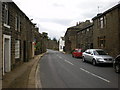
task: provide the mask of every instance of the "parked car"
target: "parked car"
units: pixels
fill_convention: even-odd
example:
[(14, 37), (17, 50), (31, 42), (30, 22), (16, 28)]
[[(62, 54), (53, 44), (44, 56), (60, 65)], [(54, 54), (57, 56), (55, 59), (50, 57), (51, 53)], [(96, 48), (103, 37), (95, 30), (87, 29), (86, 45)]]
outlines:
[(82, 49), (74, 49), (72, 52), (72, 57), (82, 57), (82, 52), (83, 54)]
[(113, 57), (109, 56), (104, 50), (100, 49), (89, 49), (84, 52), (83, 53), (83, 57), (82, 61), (84, 62), (87, 61), (92, 62), (93, 65), (96, 65), (102, 63), (111, 63), (112, 65), (113, 61)]
[(113, 68), (114, 68), (116, 73), (120, 73), (120, 55), (119, 55), (114, 59), (113, 64)]

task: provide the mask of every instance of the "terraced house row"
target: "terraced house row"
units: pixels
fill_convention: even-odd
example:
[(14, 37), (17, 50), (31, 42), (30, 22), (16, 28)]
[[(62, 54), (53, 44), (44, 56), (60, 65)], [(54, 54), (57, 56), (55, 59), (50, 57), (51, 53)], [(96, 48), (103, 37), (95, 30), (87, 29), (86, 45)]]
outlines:
[[(14, 69), (16, 65), (20, 63), (29, 61), (32, 58), (34, 58), (34, 56), (36, 53), (36, 51), (38, 55), (39, 54), (45, 52), (46, 50), (44, 41), (42, 41), (42, 37), (43, 38), (41, 33), (39, 33), (39, 29), (35, 26), (35, 24), (31, 22), (31, 19), (30, 19), (26, 16), (24, 12), (22, 12), (18, 6), (13, 2), (0, 2), (0, 6), (1, 12), (0, 11), (1, 17), (0, 15), (1, 19), (0, 26), (0, 31), (2, 31), (2, 36), (0, 37), (2, 42), (2, 45), (0, 46), (2, 51), (2, 57), (1, 55), (2, 60), (0, 61), (2, 64), (1, 71), (2, 69), (3, 76), (6, 72), (10, 72), (13, 68)], [(38, 46), (35, 46), (36, 45)]]
[(114, 57), (118, 55), (119, 53), (120, 55), (120, 4), (118, 4), (113, 7), (102, 13), (96, 14), (98, 15), (92, 18), (92, 22), (91, 22), (88, 20), (84, 21), (86, 22), (80, 22), (76, 24), (78, 25), (68, 28), (65, 34), (65, 48), (66, 52), (70, 53), (74, 48), (82, 48), (84, 50), (91, 48), (100, 48), (105, 50), (111, 55)]

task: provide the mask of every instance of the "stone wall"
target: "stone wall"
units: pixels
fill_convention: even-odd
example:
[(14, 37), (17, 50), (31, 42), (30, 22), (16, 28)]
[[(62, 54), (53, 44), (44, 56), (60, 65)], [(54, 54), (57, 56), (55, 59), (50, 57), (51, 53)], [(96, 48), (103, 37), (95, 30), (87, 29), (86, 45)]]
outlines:
[[(14, 2), (4, 2), (2, 5), (2, 13), (3, 11), (2, 18), (2, 24), (3, 28), (2, 26), (3, 35), (7, 35), (11, 36), (11, 67), (12, 69), (18, 64), (22, 62), (26, 62), (30, 60), (33, 56), (32, 54), (33, 52), (32, 44), (33, 40), (33, 37), (32, 30), (35, 28), (33, 27), (34, 25), (31, 21), (19, 8)], [(20, 42), (20, 56), (19, 58), (15, 58), (15, 44), (16, 40), (19, 40)], [(7, 5), (8, 9), (8, 26), (10, 27), (6, 27), (4, 24), (5, 15), (4, 13), (5, 7), (6, 9), (5, 5)], [(17, 26), (19, 26), (16, 30), (16, 20), (19, 19), (18, 21), (19, 25)]]
[(76, 48), (77, 48), (77, 44), (76, 46), (77, 42), (77, 30), (79, 30), (73, 27), (70, 28), (68, 28), (64, 37), (65, 37), (65, 51), (69, 53), (71, 53), (72, 50)]
[[(88, 26), (92, 24), (91, 23), (89, 20), (84, 21), (86, 22), (81, 22), (75, 26), (68, 28), (65, 34), (65, 51), (69, 53), (71, 53), (72, 50), (76, 48), (83, 48), (83, 45), (85, 50), (86, 47), (85, 46), (86, 44), (84, 43), (88, 42), (89, 44), (89, 42), (85, 40), (86, 38), (91, 37), (92, 38), (91, 34), (92, 35), (91, 31), (92, 33), (92, 30), (90, 30), (90, 33), (83, 33), (81, 34), (81, 32), (85, 31), (86, 32), (87, 28), (86, 30), (82, 30), (84, 29)], [(79, 31), (80, 33), (78, 33)], [(91, 40), (90, 42), (92, 42)]]
[(78, 32), (77, 33), (77, 47), (83, 49), (84, 52), (86, 49), (90, 49), (93, 48), (93, 26), (91, 22), (90, 25), (89, 25), (82, 29)]
[[(93, 38), (94, 48), (100, 48), (104, 49), (111, 55), (115, 57), (116, 56), (119, 54), (120, 54), (120, 15), (119, 17), (120, 13), (120, 9), (119, 11), (120, 5), (119, 3), (118, 5), (112, 8), (105, 12), (101, 15), (96, 17), (97, 18), (93, 18), (94, 28), (93, 34)], [(103, 17), (104, 17), (105, 17), (105, 24), (103, 28), (100, 28), (98, 20)], [(98, 38), (101, 38), (99, 37), (104, 37), (105, 39), (105, 44), (102, 48), (102, 46), (99, 46)]]

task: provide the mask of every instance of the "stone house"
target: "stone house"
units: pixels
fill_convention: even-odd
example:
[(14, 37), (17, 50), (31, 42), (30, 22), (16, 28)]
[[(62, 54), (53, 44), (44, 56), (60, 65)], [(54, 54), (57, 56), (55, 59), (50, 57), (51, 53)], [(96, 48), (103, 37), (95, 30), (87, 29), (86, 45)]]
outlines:
[(83, 50), (83, 51), (87, 49), (93, 48), (93, 25), (91, 22), (89, 25), (85, 25), (87, 26), (83, 28), (77, 32), (77, 46), (78, 48), (82, 48)]
[(43, 47), (43, 52), (46, 52), (47, 47), (48, 43), (48, 33), (44, 32), (42, 32), (42, 39), (43, 45), (42, 49)]
[(65, 36), (65, 52), (66, 52), (70, 53), (73, 49), (78, 48), (80, 47), (79, 43), (80, 45), (79, 40), (80, 42), (79, 38), (80, 39), (77, 33), (81, 30), (87, 26), (91, 24), (92, 23), (88, 20), (84, 21), (86, 22), (80, 22), (76, 24), (77, 25), (69, 28), (68, 28), (66, 32), (64, 38)]
[(47, 41), (47, 49), (59, 50), (59, 45), (58, 41), (54, 38), (53, 40), (49, 39)]
[(3, 75), (7, 72), (11, 71), (16, 65), (22, 62), (30, 61), (29, 60), (34, 56), (32, 55), (34, 51), (33, 52), (32, 46), (33, 48), (33, 37), (32, 32), (34, 28), (33, 26), (34, 26), (29, 19), (19, 8), (14, 2), (2, 2), (2, 8), (1, 6), (2, 10), (2, 52), (3, 56), (1, 57), (3, 57), (2, 62), (3, 71)]
[(97, 16), (92, 19), (93, 21), (94, 26), (93, 27), (94, 31), (93, 29), (93, 43), (94, 43), (93, 47), (96, 48), (100, 48), (104, 49), (111, 55), (115, 57), (116, 55), (120, 54), (120, 4), (117, 5), (102, 13), (97, 15)]
[(65, 36), (65, 52), (70, 53), (75, 47), (76, 49), (76, 45), (77, 35), (76, 35), (78, 30), (80, 29), (75, 26), (72, 27), (68, 28), (66, 32), (64, 38)]
[(46, 51), (45, 40), (44, 35), (40, 33), (39, 34), (39, 29), (36, 27), (34, 31), (33, 30), (34, 43), (33, 42), (34, 47), (34, 51), (35, 55), (37, 55), (45, 52)]
[(60, 37), (59, 42), (59, 51), (64, 51), (65, 42), (64, 37)]

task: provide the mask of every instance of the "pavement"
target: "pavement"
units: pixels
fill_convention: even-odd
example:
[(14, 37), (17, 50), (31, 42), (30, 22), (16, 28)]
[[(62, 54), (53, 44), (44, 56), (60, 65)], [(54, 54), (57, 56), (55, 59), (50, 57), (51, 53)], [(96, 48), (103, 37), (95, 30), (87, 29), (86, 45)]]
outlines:
[(41, 55), (37, 55), (32, 59), (28, 62), (25, 62), (19, 65), (14, 69), (10, 72), (5, 74), (3, 77), (2, 84), (2, 88), (36, 88), (36, 72), (38, 64), (38, 63), (40, 59), (44, 54), (39, 54)]

